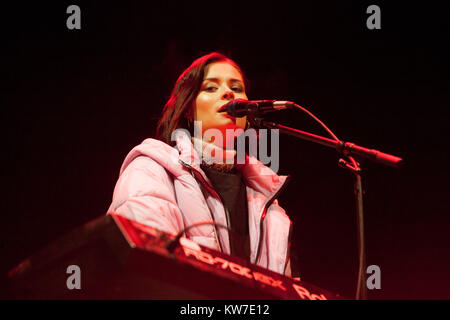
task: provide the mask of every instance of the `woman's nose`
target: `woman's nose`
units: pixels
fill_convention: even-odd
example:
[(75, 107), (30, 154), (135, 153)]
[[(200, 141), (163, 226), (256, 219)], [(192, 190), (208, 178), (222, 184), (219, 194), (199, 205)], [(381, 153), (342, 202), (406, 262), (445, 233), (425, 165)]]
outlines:
[(234, 93), (233, 91), (227, 88), (226, 90), (225, 88), (225, 91), (222, 96), (222, 99), (227, 100), (233, 100), (235, 98)]

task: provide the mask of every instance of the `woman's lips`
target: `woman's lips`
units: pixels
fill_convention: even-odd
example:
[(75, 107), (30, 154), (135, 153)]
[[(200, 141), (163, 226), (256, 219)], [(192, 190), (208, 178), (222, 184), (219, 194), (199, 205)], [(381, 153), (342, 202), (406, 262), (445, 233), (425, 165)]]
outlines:
[(222, 111), (221, 112), (222, 108), (218, 110), (218, 114), (219, 114), (224, 117), (231, 119), (235, 119), (236, 118), (232, 116), (227, 113), (225, 109)]
[(219, 112), (226, 112), (226, 108), (227, 104), (223, 105), (218, 111)]
[(225, 117), (230, 119), (234, 119), (236, 118), (230, 115), (225, 112), (221, 112), (218, 114), (220, 114)]
[(236, 117), (234, 117), (228, 114), (227, 111), (227, 107), (228, 103), (227, 103), (223, 105), (218, 109), (218, 111), (217, 112), (222, 115), (230, 119), (236, 119)]

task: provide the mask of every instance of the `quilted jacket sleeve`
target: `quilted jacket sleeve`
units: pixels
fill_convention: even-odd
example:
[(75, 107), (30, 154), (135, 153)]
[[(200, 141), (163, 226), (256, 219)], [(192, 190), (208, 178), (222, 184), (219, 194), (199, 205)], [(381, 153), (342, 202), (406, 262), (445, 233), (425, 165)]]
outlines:
[(113, 195), (113, 200), (108, 212), (118, 214), (124, 217), (155, 228), (168, 233), (175, 234), (183, 229), (183, 219), (177, 203), (173, 183), (173, 178), (163, 167), (153, 160), (145, 156), (139, 156), (132, 161), (121, 174), (116, 184)]

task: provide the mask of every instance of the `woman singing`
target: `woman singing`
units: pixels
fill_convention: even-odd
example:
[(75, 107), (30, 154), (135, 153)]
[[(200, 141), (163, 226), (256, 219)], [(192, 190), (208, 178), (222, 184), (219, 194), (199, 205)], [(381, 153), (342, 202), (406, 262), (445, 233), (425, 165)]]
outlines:
[(232, 60), (219, 53), (213, 53), (197, 58), (179, 77), (158, 123), (156, 139), (147, 139), (130, 151), (123, 162), (108, 213), (114, 213), (174, 235), (196, 223), (212, 221), (229, 228), (231, 232), (212, 224), (189, 228), (184, 236), (204, 246), (246, 259), (253, 263), (279, 273), (291, 276), (289, 244), (291, 221), (276, 199), (284, 185), (287, 177), (278, 175), (259, 161), (247, 154), (245, 163), (238, 163), (233, 136), (227, 135), (229, 131), (241, 132), (247, 128), (246, 118), (233, 118), (220, 109), (233, 99), (247, 99), (246, 93), (247, 81), (240, 67)]

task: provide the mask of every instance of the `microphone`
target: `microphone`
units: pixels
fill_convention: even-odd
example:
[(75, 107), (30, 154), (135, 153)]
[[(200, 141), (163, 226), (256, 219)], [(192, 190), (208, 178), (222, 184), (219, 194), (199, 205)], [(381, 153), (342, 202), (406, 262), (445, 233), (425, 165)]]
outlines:
[(219, 111), (220, 112), (226, 111), (230, 116), (235, 117), (242, 117), (247, 115), (250, 113), (255, 113), (258, 115), (266, 114), (267, 113), (290, 108), (294, 107), (295, 103), (288, 101), (266, 100), (254, 100), (236, 99), (229, 102), (220, 108)]

